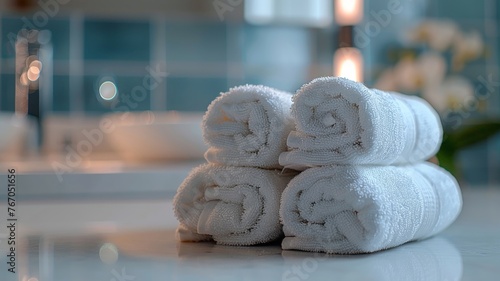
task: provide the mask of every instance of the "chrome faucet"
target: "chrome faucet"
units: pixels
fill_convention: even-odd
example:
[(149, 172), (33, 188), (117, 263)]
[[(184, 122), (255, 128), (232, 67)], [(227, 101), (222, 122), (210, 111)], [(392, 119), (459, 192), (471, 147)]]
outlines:
[(53, 62), (53, 51), (51, 41), (51, 33), (47, 30), (40, 31), (23, 29), (18, 34), (15, 47), (16, 55), (16, 78), (15, 109), (17, 114), (32, 116), (36, 119), (37, 126), (38, 144), (40, 149), (43, 139), (43, 114), (51, 110), (53, 97), (53, 72), (52, 68)]

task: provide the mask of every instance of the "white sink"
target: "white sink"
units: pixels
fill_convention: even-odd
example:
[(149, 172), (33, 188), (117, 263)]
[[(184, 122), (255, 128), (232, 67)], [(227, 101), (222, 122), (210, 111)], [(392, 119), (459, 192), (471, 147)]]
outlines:
[(177, 160), (201, 159), (208, 146), (203, 142), (201, 124), (203, 113), (157, 112), (151, 112), (149, 111), (137, 113), (116, 113), (108, 116), (112, 121), (115, 127), (113, 131), (109, 134), (109, 140), (115, 150), (126, 160), (135, 162)]
[(5, 160), (9, 160), (13, 158), (19, 157), (24, 148), (25, 148), (26, 142), (25, 142), (28, 131), (28, 121), (27, 117), (19, 115), (6, 113), (0, 113), (0, 159)]

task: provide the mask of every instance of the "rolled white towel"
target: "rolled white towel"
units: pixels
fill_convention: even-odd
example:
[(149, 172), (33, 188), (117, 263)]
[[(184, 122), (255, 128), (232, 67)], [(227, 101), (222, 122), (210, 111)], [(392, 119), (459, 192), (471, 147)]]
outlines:
[(284, 175), (279, 171), (248, 167), (239, 167), (223, 166), (215, 164), (205, 164), (194, 169), (181, 185), (178, 190), (173, 202), (175, 214), (180, 223), (177, 233), (179, 241), (201, 241), (214, 239), (218, 244), (233, 245), (250, 245), (268, 242), (274, 240), (282, 235), (282, 230), (279, 218), (279, 205), (281, 193), (293, 175)]
[(404, 166), (331, 166), (307, 169), (292, 180), (283, 193), (280, 212), (286, 238), (282, 241), (282, 248), (342, 254), (365, 253), (377, 251), (397, 246), (409, 241), (421, 239), (431, 236), (443, 230), (455, 220), (461, 210), (462, 202), (460, 190), (456, 181), (446, 170), (427, 162)]
[(293, 128), (293, 121), (290, 113), (293, 95), (260, 85), (245, 85), (230, 89), (227, 93), (221, 95), (210, 104), (203, 120), (203, 133), (206, 143), (210, 146), (205, 156), (208, 162), (237, 166), (249, 166), (265, 168), (279, 168), (278, 158), (280, 153), (286, 150), (286, 139), (289, 133)]
[(442, 138), (442, 127), (436, 111), (423, 99), (417, 97), (385, 92), (374, 89), (369, 89), (362, 84), (344, 78), (332, 77), (325, 77), (316, 79), (302, 87), (293, 98), (292, 115), (296, 123), (296, 129), (290, 133), (287, 142), (290, 151), (282, 153), (279, 158), (280, 164), (286, 167), (302, 170), (308, 167), (321, 166), (335, 164), (381, 164), (410, 163), (428, 159), (438, 151)]

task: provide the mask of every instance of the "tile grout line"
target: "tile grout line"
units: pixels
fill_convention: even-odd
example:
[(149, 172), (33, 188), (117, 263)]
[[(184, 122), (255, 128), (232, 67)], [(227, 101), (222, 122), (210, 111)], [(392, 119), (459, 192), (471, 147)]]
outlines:
[[(164, 17), (158, 14), (150, 23), (150, 67), (155, 68), (158, 63), (160, 68), (166, 68), (167, 63), (166, 60), (166, 54), (167, 50), (166, 45), (166, 23)], [(163, 76), (163, 81), (154, 89), (150, 89), (150, 110), (155, 111), (167, 111), (167, 78)], [(168, 72), (167, 68), (164, 70)]]
[(83, 87), (83, 78), (84, 73), (83, 64), (83, 37), (84, 29), (83, 22), (84, 20), (82, 15), (78, 13), (75, 13), (70, 16), (70, 31), (69, 44), (70, 48), (69, 59), (70, 63), (69, 68), (69, 109), (70, 115), (76, 116), (85, 115), (85, 95)]

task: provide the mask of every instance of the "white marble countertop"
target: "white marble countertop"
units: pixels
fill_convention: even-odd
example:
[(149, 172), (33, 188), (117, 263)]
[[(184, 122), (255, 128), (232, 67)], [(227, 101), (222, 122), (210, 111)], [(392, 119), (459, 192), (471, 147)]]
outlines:
[(176, 224), (169, 199), (145, 200), (127, 200), (33, 201), (19, 202), (16, 209), (18, 219), (16, 227), (16, 274), (7, 272), (8, 237), (6, 225), (7, 206), (3, 200), (0, 204), (0, 281), (18, 280), (29, 281), (89, 280), (99, 281), (190, 280), (500, 280), (500, 189), (464, 191), (464, 209), (458, 220), (448, 229), (436, 237), (423, 241), (411, 243), (392, 249), (369, 255), (328, 256), (296, 251), (281, 251), (279, 244), (250, 247), (237, 247), (221, 246), (210, 243), (179, 243), (175, 241), (174, 232)]
[[(17, 181), (19, 188), (17, 192), (19, 197), (25, 200), (52, 200), (56, 199), (71, 200), (80, 199), (95, 200), (153, 198), (173, 198), (177, 188), (192, 169), (205, 161), (203, 160), (191, 160), (183, 162), (163, 163), (125, 163), (120, 161), (102, 160), (82, 161), (79, 165), (73, 166), (58, 157), (54, 159), (37, 159), (26, 161), (0, 163), (0, 183), (7, 182), (7, 169), (16, 169)], [(5, 192), (0, 191), (0, 199), (5, 200)]]

